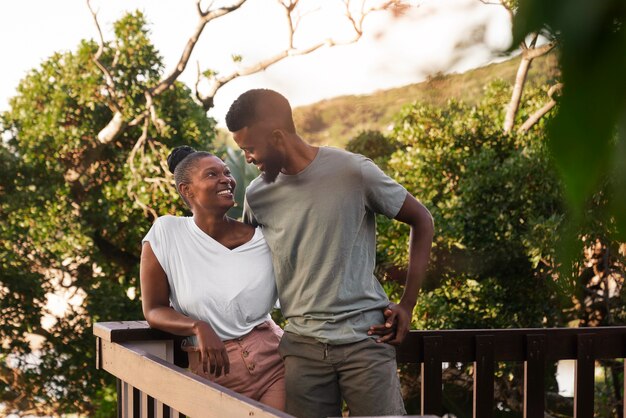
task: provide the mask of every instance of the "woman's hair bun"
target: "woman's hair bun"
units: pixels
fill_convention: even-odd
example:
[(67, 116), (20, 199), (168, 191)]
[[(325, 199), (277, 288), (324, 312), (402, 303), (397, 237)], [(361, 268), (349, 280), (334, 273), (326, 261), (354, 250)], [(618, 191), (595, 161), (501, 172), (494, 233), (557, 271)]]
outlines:
[(171, 173), (174, 173), (176, 166), (186, 157), (191, 154), (197, 151), (189, 146), (185, 145), (183, 146), (179, 146), (173, 149), (167, 157), (167, 161), (168, 167)]

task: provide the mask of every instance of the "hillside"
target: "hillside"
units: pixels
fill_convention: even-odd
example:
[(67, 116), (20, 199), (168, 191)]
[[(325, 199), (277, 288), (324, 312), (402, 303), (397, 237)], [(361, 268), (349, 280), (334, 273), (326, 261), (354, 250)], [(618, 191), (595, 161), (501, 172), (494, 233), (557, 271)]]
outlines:
[[(509, 60), (474, 69), (461, 74), (436, 75), (423, 82), (387, 90), (383, 90), (367, 95), (341, 96), (294, 109), (294, 117), (299, 134), (311, 143), (337, 146), (342, 147), (360, 131), (370, 129), (385, 131), (392, 123), (394, 117), (404, 105), (415, 102), (423, 102), (436, 105), (440, 105), (452, 98), (472, 103), (482, 96), (483, 87), (490, 82), (499, 78), (513, 83), (521, 57), (516, 57)], [(549, 83), (558, 76), (557, 59), (555, 53), (533, 60), (527, 80), (528, 84), (539, 85)]]

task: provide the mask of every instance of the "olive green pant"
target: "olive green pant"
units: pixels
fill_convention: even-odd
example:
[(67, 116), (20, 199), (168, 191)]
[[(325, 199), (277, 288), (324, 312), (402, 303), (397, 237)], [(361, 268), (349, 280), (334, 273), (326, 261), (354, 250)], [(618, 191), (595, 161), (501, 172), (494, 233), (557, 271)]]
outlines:
[(401, 394), (394, 347), (384, 343), (378, 343), (370, 338), (354, 343), (339, 345), (324, 344), (312, 338), (285, 332), (279, 346), (279, 351), (285, 363), (285, 383), (287, 395), (286, 412), (299, 418), (342, 417), (342, 399), (346, 402), (351, 416), (401, 415), (406, 414)]

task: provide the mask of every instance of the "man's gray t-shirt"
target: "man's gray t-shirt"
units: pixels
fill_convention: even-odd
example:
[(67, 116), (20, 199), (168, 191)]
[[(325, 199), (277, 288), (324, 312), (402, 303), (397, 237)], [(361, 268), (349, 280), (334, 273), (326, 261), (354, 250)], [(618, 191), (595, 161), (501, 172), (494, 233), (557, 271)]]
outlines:
[(389, 301), (381, 285), (374, 276), (376, 235), (375, 213), (379, 213), (391, 218), (397, 215), (408, 193), (403, 187), (383, 173), (373, 162), (365, 157), (335, 148), (321, 147), (313, 161), (297, 175), (279, 175), (274, 183), (268, 184), (259, 176), (247, 188), (244, 218), (247, 222), (261, 226), (272, 253), (281, 309), (288, 322), (286, 331), (315, 338), (323, 343), (338, 344), (352, 343), (367, 338), (367, 331), (371, 325), (383, 323), (382, 309), (388, 305)]

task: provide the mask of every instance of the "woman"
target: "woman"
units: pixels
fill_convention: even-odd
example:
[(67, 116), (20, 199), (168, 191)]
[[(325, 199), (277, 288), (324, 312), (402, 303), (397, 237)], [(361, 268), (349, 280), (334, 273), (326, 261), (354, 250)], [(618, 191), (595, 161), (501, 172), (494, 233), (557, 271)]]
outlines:
[(208, 152), (196, 152), (193, 148), (185, 146), (174, 149), (168, 158), (169, 169), (174, 175), (177, 191), (193, 213), (192, 217), (165, 216), (158, 218), (143, 241), (140, 272), (143, 313), (150, 326), (175, 334), (188, 336), (189, 344), (183, 347), (189, 354), (190, 370), (222, 385), (275, 408), (284, 410), (285, 396), (283, 364), (277, 349), (283, 331), (271, 320), (269, 313), (276, 301), (277, 297), (270, 252), (261, 230), (229, 218), (225, 212), (234, 205), (234, 191), (236, 184), (225, 162)]

